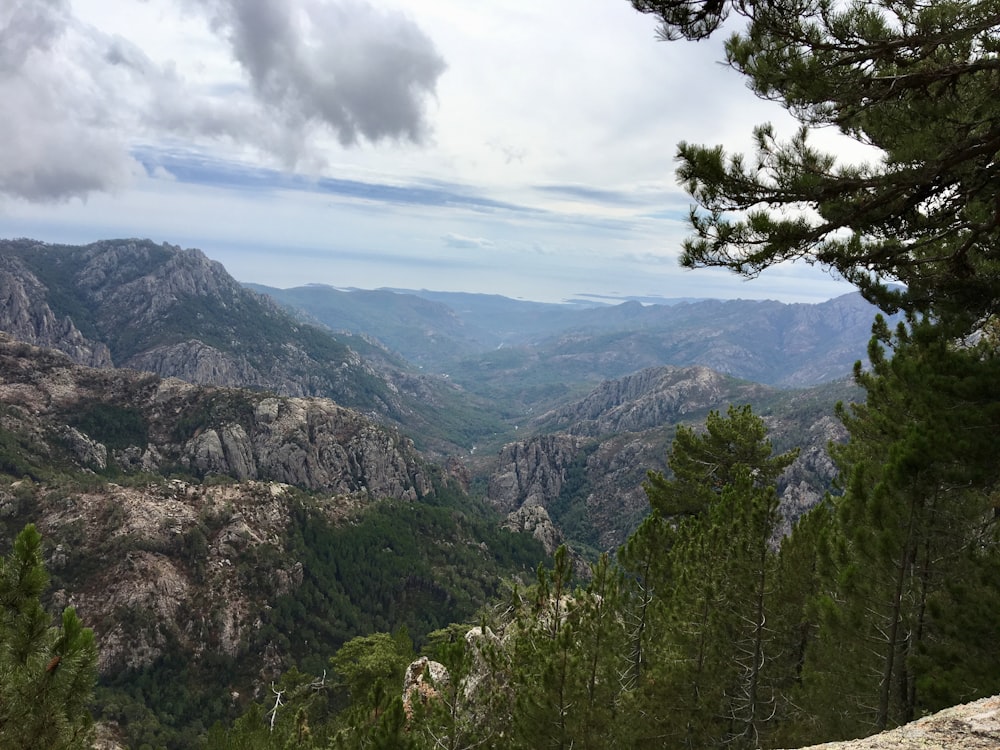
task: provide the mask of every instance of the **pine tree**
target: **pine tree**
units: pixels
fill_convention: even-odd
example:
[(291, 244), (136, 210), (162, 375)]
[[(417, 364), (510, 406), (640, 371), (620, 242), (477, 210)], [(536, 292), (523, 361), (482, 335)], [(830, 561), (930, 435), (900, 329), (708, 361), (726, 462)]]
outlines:
[[(746, 17), (746, 26), (726, 42), (726, 58), (760, 97), (781, 103), (803, 126), (785, 142), (769, 124), (755, 129), (755, 155), (726, 154), (723, 148), (680, 143), (678, 177), (696, 203), (690, 215), (695, 234), (685, 243), (682, 264), (688, 267), (722, 266), (751, 278), (783, 260), (800, 260), (832, 268), (884, 308), (926, 312), (968, 331), (996, 312), (1000, 293), (1000, 215), (997, 199), (1000, 182), (1000, 99), (995, 95), (1000, 67), (1000, 0), (881, 0), (844, 4), (833, 0), (632, 0), (636, 9), (660, 17), (664, 38), (701, 38), (714, 32), (729, 12)], [(879, 150), (868, 163), (846, 164), (810, 144), (810, 129), (832, 126), (854, 141)]]
[(619, 720), (623, 673), (628, 650), (626, 627), (620, 616), (621, 575), (604, 555), (592, 567), (587, 587), (570, 590), (568, 586), (572, 565), (565, 546), (556, 551), (552, 571), (542, 569), (529, 606), (521, 608), (508, 631), (513, 653), (514, 742), (503, 747), (533, 748), (588, 749), (627, 747)]
[(48, 576), (43, 564), (40, 533), (30, 523), (17, 535), (12, 552), (0, 562), (0, 746), (14, 750), (65, 750), (91, 747), (92, 721), (88, 708), (97, 674), (97, 652), (92, 630), (83, 626), (72, 607), (64, 609), (59, 625), (54, 626), (40, 599), (48, 583)]
[(555, 750), (568, 750), (573, 742), (571, 711), (575, 697), (573, 679), (579, 675), (574, 616), (575, 601), (571, 594), (572, 565), (566, 546), (561, 546), (554, 555), (552, 571), (539, 566), (537, 583), (531, 594), (532, 604), (519, 612), (513, 631), (514, 659), (513, 689), (516, 700), (514, 724), (516, 747), (551, 748)]
[[(703, 432), (679, 428), (668, 459), (672, 478), (650, 473), (646, 488), (652, 509), (651, 518), (628, 540), (622, 560), (645, 563), (641, 583), (661, 600), (644, 612), (651, 616), (646, 626), (661, 634), (644, 645), (645, 677), (636, 681), (634, 705), (647, 714), (646, 735), (636, 739), (636, 746), (661, 746), (665, 741), (686, 747), (749, 746), (756, 744), (774, 711), (774, 679), (770, 673), (774, 632), (768, 622), (775, 563), (774, 543), (778, 517), (774, 481), (796, 456), (795, 451), (774, 457), (762, 420), (747, 407), (730, 407), (725, 417), (712, 411)], [(665, 559), (653, 564), (656, 553)]]
[(820, 620), (816, 603), (821, 588), (820, 559), (825, 556), (830, 537), (830, 528), (834, 521), (832, 498), (827, 496), (796, 522), (791, 534), (782, 541), (778, 551), (773, 599), (774, 645), (778, 663), (774, 665), (776, 700), (772, 744), (781, 747), (796, 747), (817, 740), (814, 727), (816, 715), (802, 709), (800, 702), (807, 653), (815, 646)]
[[(997, 427), (1000, 423), (996, 331), (1000, 285), (1000, 99), (995, 95), (1000, 67), (1000, 0), (881, 0), (853, 3), (822, 0), (632, 0), (637, 10), (659, 16), (663, 38), (703, 38), (715, 32), (729, 14), (742, 15), (747, 25), (726, 43), (726, 58), (759, 96), (781, 103), (802, 125), (787, 141), (768, 124), (755, 129), (756, 154), (726, 154), (722, 148), (680, 143), (678, 177), (695, 201), (690, 218), (694, 233), (684, 246), (682, 265), (725, 267), (750, 278), (781, 262), (800, 260), (835, 270), (887, 312), (907, 311), (909, 323), (892, 335), (880, 321), (870, 356), (872, 372), (857, 371), (868, 402), (841, 412), (852, 439), (836, 452), (844, 495), (827, 503), (814, 529), (819, 550), (811, 576), (798, 581), (785, 566), (778, 581), (791, 596), (782, 606), (801, 613), (794, 684), (816, 740), (853, 736), (902, 722), (930, 708), (1000, 688), (1000, 670), (993, 652), (958, 647), (964, 639), (975, 640), (997, 622), (981, 604), (997, 600)], [(813, 146), (812, 130), (826, 125), (874, 151), (867, 163), (847, 164)], [(811, 605), (800, 606), (811, 580), (821, 588)]]
[[(996, 348), (985, 340), (975, 347), (958, 347), (927, 321), (912, 321), (891, 334), (880, 321), (870, 351), (872, 372), (857, 371), (857, 378), (867, 391), (866, 403), (840, 410), (851, 440), (834, 451), (845, 485), (844, 495), (835, 501), (835, 516), (826, 563), (821, 629), (806, 669), (804, 703), (818, 710), (835, 694), (842, 711), (828, 717), (822, 737), (859, 735), (909, 721), (930, 707), (921, 689), (941, 666), (956, 672), (982, 668), (983, 664), (937, 663), (932, 655), (950, 627), (952, 642), (962, 625), (931, 615), (947, 599), (957, 611), (970, 605), (952, 580), (997, 580), (993, 499), (999, 474), (994, 459), (996, 426), (1000, 420), (1000, 362)], [(980, 684), (979, 690), (1000, 690), (1000, 660), (989, 658), (991, 677)], [(989, 589), (963, 592), (975, 598), (990, 595)], [(955, 702), (969, 697), (954, 694)], [(884, 355), (891, 345), (893, 357)]]

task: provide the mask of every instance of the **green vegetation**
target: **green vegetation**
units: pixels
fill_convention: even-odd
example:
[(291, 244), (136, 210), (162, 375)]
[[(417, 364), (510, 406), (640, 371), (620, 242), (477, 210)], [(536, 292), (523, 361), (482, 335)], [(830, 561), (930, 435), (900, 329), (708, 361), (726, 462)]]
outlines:
[(553, 522), (562, 532), (568, 543), (576, 550), (594, 559), (598, 557), (597, 551), (599, 547), (598, 530), (594, 525), (586, 503), (590, 490), (587, 474), (587, 463), (599, 446), (597, 442), (585, 444), (572, 462), (566, 467), (564, 480), (558, 498), (547, 508)]
[(244, 389), (225, 388), (221, 389), (203, 388), (198, 392), (198, 396), (186, 402), (183, 410), (175, 419), (173, 431), (175, 440), (182, 442), (189, 440), (198, 432), (209, 429), (216, 429), (232, 423), (247, 425), (252, 424), (256, 400), (252, 392)]
[[(575, 586), (566, 548), (556, 554), (552, 570), (540, 569), (535, 586), (514, 592), (508, 603), (480, 614), (482, 631), (504, 636), (463, 642), (451, 628), (428, 644), (461, 684), (440, 684), (438, 696), (401, 723), (393, 692), (405, 654), (387, 634), (362, 644), (386, 690), (373, 678), (347, 696), (349, 706), (323, 723), (310, 723), (316, 737), (338, 737), (344, 747), (380, 747), (375, 738), (417, 748), (446, 747), (536, 748), (785, 747), (865, 734), (906, 721), (929, 710), (989, 694), (1000, 688), (1000, 657), (984, 648), (963, 648), (994, 626), (1000, 554), (990, 492), (971, 490), (967, 480), (945, 506), (923, 483), (906, 504), (898, 500), (906, 485), (885, 485), (885, 473), (934, 481), (957, 469), (947, 449), (913, 462), (907, 457), (914, 426), (936, 411), (894, 401), (915, 388), (903, 375), (927, 354), (918, 338), (898, 333), (894, 365), (876, 357), (876, 372), (860, 377), (871, 399), (845, 418), (856, 442), (837, 454), (849, 486), (807, 515), (779, 548), (775, 545), (776, 513), (775, 477), (793, 456), (773, 455), (761, 421), (746, 406), (710, 415), (705, 431), (680, 430), (670, 453), (671, 479), (652, 474), (647, 489), (653, 512), (620, 553), (621, 569), (604, 557), (593, 566), (587, 587)], [(885, 455), (864, 442), (887, 432), (899, 437)], [(969, 390), (971, 383), (958, 376), (954, 386), (967, 397), (994, 386), (994, 377)], [(936, 406), (943, 389), (931, 387), (925, 394)], [(988, 354), (981, 349), (967, 353), (967, 365)], [(993, 421), (997, 416), (969, 414), (965, 418)], [(997, 477), (978, 477), (992, 487)], [(936, 508), (936, 524), (925, 523)]]
[(97, 402), (77, 408), (69, 417), (68, 423), (93, 439), (104, 444), (109, 448), (120, 449), (132, 446), (146, 447), (148, 440), (148, 426), (142, 413), (139, 409), (108, 403)]
[[(296, 683), (299, 668), (312, 682), (328, 670), (331, 655), (364, 636), (382, 631), (412, 634), (418, 644), (426, 643), (431, 632), (468, 619), (502, 591), (503, 582), (515, 577), (527, 577), (545, 554), (537, 540), (497, 529), (497, 519), (455, 489), (441, 482), (428, 502), (383, 501), (364, 508), (348, 520), (334, 523), (324, 514), (321, 500), (301, 493), (291, 518), (283, 551), (268, 545), (256, 546), (233, 558), (233, 575), (246, 582), (247, 590), (267, 595), (270, 607), (261, 612), (261, 624), (241, 646), (246, 653), (238, 659), (210, 652), (192, 660), (187, 647), (160, 631), (157, 622), (140, 618), (125, 624), (132, 633), (151, 633), (161, 644), (162, 656), (143, 669), (119, 671), (100, 682), (94, 703), (95, 717), (119, 725), (131, 747), (181, 749), (193, 747), (208, 733), (214, 738), (243, 713), (247, 703), (229, 698), (233, 690), (249, 695), (268, 686), (260, 684), (261, 654), (278, 653), (294, 668), (282, 678), (282, 684)], [(221, 519), (210, 517), (184, 537), (182, 558), (198, 576), (198, 553)], [(302, 583), (286, 594), (275, 596), (272, 572), (290, 559), (302, 563)], [(358, 689), (345, 692), (334, 689), (320, 715), (333, 717), (349, 706)], [(412, 644), (391, 682), (387, 678), (378, 699), (399, 693), (399, 677), (411, 657)], [(338, 717), (338, 726), (344, 726), (357, 712)], [(212, 617), (212, 602), (203, 602), (206, 617)], [(246, 715), (234, 726), (245, 727), (253, 723)], [(318, 724), (320, 716), (312, 709), (310, 722)]]
[(289, 530), (291, 555), (304, 564), (303, 585), (274, 604), (259, 635), (261, 642), (274, 641), (303, 668), (318, 674), (332, 648), (359, 634), (406, 628), (420, 643), (428, 633), (469, 617), (492, 597), (498, 596), (503, 578), (531, 571), (544, 554), (537, 540), (497, 529), (495, 519), (472, 515), (468, 501), (441, 487), (432, 503), (383, 502), (375, 505), (346, 525), (333, 526), (317, 511), (303, 508), (295, 513)]
[[(189, 665), (169, 642), (160, 662), (101, 693), (100, 714), (124, 723), (139, 745), (185, 747), (203, 737), (205, 748), (662, 748), (754, 750), (854, 737), (893, 727), (941, 707), (1000, 692), (1000, 654), (995, 647), (1000, 599), (1000, 464), (996, 461), (1000, 403), (1000, 356), (997, 185), (1000, 112), (994, 86), (1000, 40), (1000, 0), (885, 0), (847, 5), (830, 0), (716, 1), (632, 0), (639, 10), (660, 15), (664, 37), (710, 35), (729, 12), (744, 13), (750, 25), (727, 42), (727, 57), (760, 94), (781, 101), (805, 125), (828, 125), (885, 153), (880, 163), (847, 167), (809, 147), (805, 130), (783, 145), (767, 126), (758, 129), (755, 161), (682, 143), (680, 176), (698, 203), (684, 263), (725, 266), (751, 276), (783, 260), (801, 259), (834, 268), (887, 310), (904, 309), (909, 317), (893, 331), (880, 317), (873, 328), (869, 370), (854, 373), (866, 400), (837, 410), (851, 439), (833, 450), (840, 486), (779, 540), (775, 482), (794, 454), (775, 455), (762, 420), (748, 405), (708, 414), (704, 428), (679, 427), (667, 458), (671, 474), (650, 473), (645, 486), (651, 512), (613, 560), (602, 555), (582, 584), (565, 546), (528, 588), (501, 589), (501, 577), (520, 573), (540, 551), (528, 541), (501, 533), (441, 483), (433, 503), (378, 502), (339, 526), (306, 502), (292, 518), (288, 553), (303, 564), (303, 583), (263, 614), (256, 653), (273, 644), (298, 662), (235, 720), (221, 690), (258, 669), (225, 659)], [(87, 734), (84, 706), (96, 656), (90, 634), (67, 608), (60, 629), (51, 627), (38, 599), (45, 584), (38, 534), (29, 525), (0, 569), (0, 732), (12, 732), (11, 746), (77, 747)], [(429, 677), (423, 693), (407, 707), (399, 695), (401, 678), (417, 647), (441, 661), (452, 676)], [(569, 506), (584, 493), (585, 453), (569, 472), (557, 512), (585, 540), (589, 531)], [(238, 558), (236, 574), (265, 579), (277, 550)], [(126, 414), (90, 414), (92, 428), (115, 434), (138, 430)], [(4, 465), (30, 476), (31, 461), (6, 458)], [(11, 456), (19, 447), (0, 432), (0, 451)], [(198, 550), (205, 543), (193, 533), (185, 542)], [(134, 627), (156, 627), (140, 615)]]
[(52, 616), (42, 607), (41, 598), (49, 582), (42, 558), (40, 533), (30, 523), (18, 534), (10, 554), (0, 561), (0, 659), (0, 747), (24, 750), (85, 750), (91, 747), (92, 719), (87, 709), (96, 677), (97, 653), (92, 630), (84, 627), (71, 606), (63, 610), (59, 626), (51, 626)]

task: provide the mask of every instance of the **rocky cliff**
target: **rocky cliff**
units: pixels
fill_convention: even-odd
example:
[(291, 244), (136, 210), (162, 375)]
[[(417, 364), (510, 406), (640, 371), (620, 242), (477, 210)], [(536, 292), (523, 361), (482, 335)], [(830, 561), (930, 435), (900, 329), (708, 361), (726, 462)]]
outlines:
[(70, 316), (58, 317), (46, 302), (46, 289), (20, 258), (9, 256), (0, 256), (0, 328), (16, 338), (41, 346), (61, 350), (78, 363), (96, 367), (112, 367), (112, 357), (106, 344), (89, 340), (77, 329)]
[(112, 466), (127, 472), (180, 470), (194, 476), (223, 475), (238, 480), (270, 480), (339, 494), (416, 499), (429, 491), (416, 453), (410, 441), (329, 400), (279, 397), (256, 391), (199, 386), (136, 371), (85, 368), (74, 364), (64, 355), (28, 345), (0, 336), (0, 403), (5, 405), (0, 423), (37, 436), (36, 455), (102, 471)]
[(706, 367), (668, 367), (645, 368), (631, 376), (605, 381), (580, 400), (540, 416), (537, 420), (538, 428), (594, 437), (613, 434), (644, 431), (678, 423), (692, 416), (704, 414), (721, 403), (754, 401), (774, 391), (766, 386), (738, 380)]
[[(68, 494), (56, 488), (32, 487), (20, 481), (0, 490), (0, 517), (31, 515), (51, 547), (46, 564), (54, 582), (53, 607), (74, 606), (85, 622), (94, 628), (99, 642), (99, 671), (108, 677), (152, 665), (168, 651), (188, 653), (195, 659), (210, 653), (234, 658), (246, 653), (263, 623), (261, 617), (271, 601), (301, 584), (304, 569), (287, 548), (287, 523), (296, 495), (292, 488), (275, 483), (248, 483), (208, 487), (178, 480), (148, 482), (132, 486), (106, 485)], [(270, 669), (280, 668), (280, 654), (272, 653)], [(259, 667), (267, 671), (267, 659)]]
[[(411, 442), (328, 400), (278, 397), (255, 391), (200, 386), (129, 370), (84, 368), (58, 352), (0, 337), (0, 471), (23, 478), (0, 490), (0, 520), (31, 520), (56, 544), (47, 563), (56, 578), (68, 582), (56, 595), (57, 604), (73, 604), (100, 635), (102, 672), (141, 668), (158, 658), (168, 641), (196, 654), (205, 649), (233, 656), (260, 624), (261, 607), (300, 583), (303, 567), (288, 555), (286, 528), (300, 489), (319, 493), (317, 502), (331, 518), (385, 498), (415, 502), (433, 492)], [(60, 481), (55, 471), (78, 476), (81, 470), (121, 476), (120, 484), (108, 485), (104, 479)], [(171, 473), (191, 479), (162, 479)]]
[(28, 343), (60, 350), (80, 365), (138, 369), (196, 384), (253, 388), (287, 396), (329, 398), (344, 406), (361, 410), (383, 423), (403, 428), (426, 446), (445, 454), (455, 451), (440, 414), (463, 402), (463, 394), (444, 378), (428, 378), (410, 370), (409, 365), (362, 336), (341, 335), (301, 322), (268, 297), (243, 288), (219, 263), (209, 260), (201, 251), (141, 240), (107, 240), (84, 246), (58, 246), (27, 240), (0, 240), (0, 329)]
[(541, 434), (502, 447), (488, 485), (487, 500), (498, 510), (507, 514), (513, 527), (523, 526), (524, 507), (543, 508), (556, 531), (545, 528), (547, 538), (567, 537), (605, 551), (620, 546), (649, 509), (642, 485), (648, 471), (666, 471), (666, 457), (676, 424), (699, 426), (710, 409), (724, 410), (732, 403), (751, 403), (764, 418), (777, 451), (799, 446), (800, 454), (778, 481), (784, 530), (822, 497), (837, 473), (827, 450), (828, 443), (845, 439), (844, 427), (831, 415), (834, 398), (854, 392), (845, 385), (843, 390), (786, 392), (736, 380), (702, 367), (680, 368), (649, 368), (631, 376), (601, 384), (585, 397), (539, 417), (533, 427)]

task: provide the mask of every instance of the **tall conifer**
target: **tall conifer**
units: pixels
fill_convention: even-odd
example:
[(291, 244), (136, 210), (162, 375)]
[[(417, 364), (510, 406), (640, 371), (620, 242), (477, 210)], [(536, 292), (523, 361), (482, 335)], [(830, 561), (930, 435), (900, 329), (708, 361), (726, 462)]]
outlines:
[(59, 625), (54, 626), (40, 599), (49, 581), (42, 559), (41, 536), (30, 523), (20, 532), (8, 557), (0, 561), (0, 746), (14, 750), (66, 750), (91, 747), (92, 721), (88, 707), (97, 675), (97, 652), (92, 630), (84, 627), (72, 607), (64, 609)]

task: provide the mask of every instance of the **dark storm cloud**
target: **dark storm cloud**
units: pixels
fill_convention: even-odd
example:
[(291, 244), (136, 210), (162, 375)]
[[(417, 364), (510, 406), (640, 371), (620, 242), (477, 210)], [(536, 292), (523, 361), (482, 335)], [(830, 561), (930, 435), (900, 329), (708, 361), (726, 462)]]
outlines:
[(220, 142), (276, 156), (288, 167), (304, 159), (322, 163), (317, 138), (329, 131), (345, 146), (385, 140), (423, 141), (428, 131), (425, 108), (446, 65), (431, 41), (408, 17), (378, 10), (360, 0), (177, 0), (177, 10), (197, 8), (246, 75), (243, 82), (190, 81), (180, 74), (172, 60), (154, 60), (133, 40), (110, 34), (75, 19), (69, 0), (0, 0), (0, 183), (0, 196), (35, 201), (61, 201), (125, 187), (140, 168), (131, 152), (134, 143), (179, 142), (207, 150)]
[(213, 14), (213, 27), (228, 39), (236, 59), (248, 73), (254, 93), (262, 103), (294, 129), (310, 123), (322, 123), (330, 127), (344, 146), (356, 144), (361, 138), (374, 142), (388, 138), (421, 142), (426, 134), (424, 106), (446, 65), (432, 42), (409, 17), (381, 11), (360, 0), (339, 0), (335, 2), (272, 0), (215, 0), (209, 4)]

